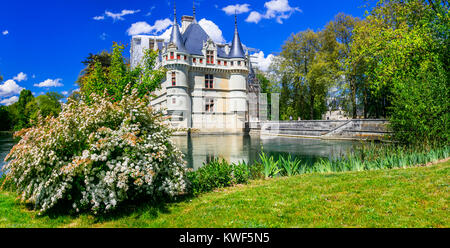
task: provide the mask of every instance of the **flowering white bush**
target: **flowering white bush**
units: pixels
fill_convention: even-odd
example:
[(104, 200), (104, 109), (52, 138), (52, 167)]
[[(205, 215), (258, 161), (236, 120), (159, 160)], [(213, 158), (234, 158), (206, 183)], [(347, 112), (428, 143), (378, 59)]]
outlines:
[(21, 137), (20, 142), (14, 146), (5, 161), (9, 162), (4, 168), (7, 173), (6, 180), (16, 188), (22, 202), (32, 203), (42, 213), (61, 202), (69, 202), (76, 211), (91, 209), (94, 213), (105, 212), (114, 208), (122, 201), (142, 196), (155, 197), (169, 196), (173, 197), (184, 192), (186, 188), (185, 175), (186, 169), (182, 154), (170, 140), (171, 130), (163, 122), (162, 116), (148, 106), (148, 100), (137, 98), (137, 91), (136, 90), (116, 103), (94, 96), (94, 101), (89, 105), (82, 101), (78, 102), (69, 100), (57, 118), (41, 119), (36, 127), (25, 129), (14, 134)]

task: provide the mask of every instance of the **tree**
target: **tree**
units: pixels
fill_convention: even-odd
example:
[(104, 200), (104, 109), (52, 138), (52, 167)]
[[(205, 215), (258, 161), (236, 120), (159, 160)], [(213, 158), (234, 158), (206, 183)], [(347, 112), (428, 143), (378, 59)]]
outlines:
[(101, 56), (90, 56), (84, 63), (88, 64), (79, 80), (80, 92), (88, 102), (93, 100), (89, 97), (94, 93), (103, 97), (105, 93), (112, 101), (120, 101), (124, 94), (130, 93), (125, 91), (125, 87), (131, 83), (131, 89), (137, 88), (141, 98), (160, 87), (161, 80), (165, 77), (166, 72), (164, 68), (155, 68), (158, 55), (156, 51), (147, 50), (141, 64), (135, 68), (130, 68), (129, 64), (123, 56), (123, 52), (124, 46), (114, 43), (112, 51), (109, 57), (107, 55)]
[(9, 112), (7, 106), (0, 106), (0, 131), (10, 131), (12, 127), (11, 124), (11, 120)]
[(325, 32), (329, 35), (334, 37), (337, 43), (337, 47), (338, 51), (336, 58), (336, 62), (340, 69), (339, 74), (344, 76), (345, 80), (348, 82), (348, 86), (350, 94), (350, 98), (352, 109), (352, 117), (355, 118), (357, 117), (357, 103), (356, 99), (358, 87), (358, 64), (352, 63), (347, 63), (350, 56), (352, 44), (354, 39), (353, 34), (354, 28), (360, 21), (359, 19), (343, 13), (339, 13), (339, 14), (335, 16), (334, 20), (328, 23), (325, 28)]
[(325, 38), (321, 32), (317, 33), (311, 30), (307, 30), (291, 36), (285, 43), (282, 48), (281, 56), (282, 58), (279, 64), (279, 73), (286, 75), (282, 78), (286, 81), (292, 80), (292, 87), (286, 86), (285, 89), (291, 88), (293, 91), (293, 104), (290, 109), (294, 109), (295, 113), (294, 118), (299, 117), (303, 119), (316, 119), (321, 117), (322, 113), (326, 110), (325, 101), (327, 91), (332, 80), (328, 51), (324, 48), (329, 48)]
[(433, 7), (430, 1), (409, 0), (407, 1), (380, 1), (367, 18), (365, 25), (358, 26), (355, 31), (354, 53), (353, 60), (360, 59), (366, 64), (365, 74), (370, 88), (378, 98), (387, 101), (386, 107), (391, 126), (394, 132), (394, 139), (400, 142), (410, 144), (428, 144), (433, 143), (448, 144), (449, 140), (449, 84), (448, 48), (450, 24), (449, 26), (448, 1)]
[(29, 90), (22, 90), (20, 93), (19, 100), (15, 103), (9, 106), (8, 109), (10, 114), (13, 127), (14, 130), (21, 130), (21, 129), (30, 127), (30, 118), (33, 111), (30, 107), (29, 103), (34, 101), (34, 97), (31, 91)]

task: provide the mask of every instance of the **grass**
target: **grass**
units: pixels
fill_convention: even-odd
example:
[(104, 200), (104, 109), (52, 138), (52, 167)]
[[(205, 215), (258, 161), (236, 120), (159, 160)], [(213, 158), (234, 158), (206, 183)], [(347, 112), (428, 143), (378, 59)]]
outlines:
[(253, 181), (249, 185), (226, 188), (203, 194), (198, 197), (182, 199), (177, 202), (129, 205), (108, 216), (94, 216), (86, 214), (75, 216), (53, 214), (40, 217), (36, 212), (28, 210), (26, 206), (16, 203), (14, 194), (7, 192), (0, 192), (0, 227), (188, 227), (192, 228), (219, 227), (446, 227), (450, 227), (449, 209), (450, 161), (435, 165), (422, 167), (354, 172), (328, 173), (315, 173), (296, 176)]

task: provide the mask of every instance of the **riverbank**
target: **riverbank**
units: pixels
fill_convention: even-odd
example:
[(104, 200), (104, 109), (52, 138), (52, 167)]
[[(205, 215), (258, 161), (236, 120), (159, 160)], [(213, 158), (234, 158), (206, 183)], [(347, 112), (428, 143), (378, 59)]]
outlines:
[(196, 227), (200, 228), (207, 227), (446, 227), (450, 227), (450, 219), (448, 211), (450, 163), (448, 159), (441, 163), (404, 169), (397, 169), (356, 172), (313, 174), (264, 180), (253, 181), (248, 185), (239, 185), (235, 187), (222, 189), (190, 199), (185, 199), (172, 203), (130, 205), (124, 207), (108, 217), (100, 217), (84, 214), (78, 216), (56, 215), (39, 217), (35, 211), (31, 211), (23, 205), (15, 203), (15, 194), (7, 192), (0, 192), (0, 227)]

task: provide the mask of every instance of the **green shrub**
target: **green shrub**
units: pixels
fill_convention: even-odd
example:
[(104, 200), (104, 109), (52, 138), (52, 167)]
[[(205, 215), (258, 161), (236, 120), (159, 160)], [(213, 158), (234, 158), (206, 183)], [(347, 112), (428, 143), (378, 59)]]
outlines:
[(19, 195), (21, 202), (31, 203), (40, 213), (64, 205), (63, 212), (68, 204), (76, 211), (106, 212), (115, 208), (128, 199), (147, 198), (161, 199), (168, 197), (175, 197), (186, 192), (185, 163), (183, 156), (170, 139), (172, 130), (166, 126), (160, 113), (150, 108), (147, 99), (138, 97), (136, 88), (131, 94), (127, 95), (120, 101), (114, 103), (108, 99), (92, 95), (93, 103), (89, 105), (84, 101), (69, 101), (59, 116), (40, 120), (36, 126), (16, 133), (21, 139), (11, 150), (6, 159), (7, 163), (2, 170), (7, 172), (5, 182), (11, 184)]
[(204, 165), (196, 171), (192, 171), (187, 173), (187, 180), (189, 183), (189, 190), (192, 194), (197, 195), (201, 193), (208, 192), (213, 190), (217, 188), (221, 188), (230, 186), (236, 184), (243, 184), (248, 183), (251, 175), (250, 167), (244, 162), (240, 162), (237, 164), (230, 164), (224, 160), (220, 160), (216, 159), (216, 160)]
[(243, 162), (240, 162), (236, 164), (232, 164), (232, 168), (233, 172), (234, 183), (239, 184), (247, 184), (250, 178), (250, 169), (247, 163)]

